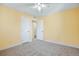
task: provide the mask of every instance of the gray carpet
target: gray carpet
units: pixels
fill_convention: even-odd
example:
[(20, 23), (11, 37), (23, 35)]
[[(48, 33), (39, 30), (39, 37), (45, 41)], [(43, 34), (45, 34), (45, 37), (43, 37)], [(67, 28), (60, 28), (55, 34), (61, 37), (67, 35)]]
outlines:
[(21, 45), (11, 48), (1, 51), (0, 50), (0, 55), (3, 56), (79, 56), (79, 49), (65, 46), (56, 44), (43, 41), (35, 40), (37, 41), (34, 41), (30, 43), (25, 43)]

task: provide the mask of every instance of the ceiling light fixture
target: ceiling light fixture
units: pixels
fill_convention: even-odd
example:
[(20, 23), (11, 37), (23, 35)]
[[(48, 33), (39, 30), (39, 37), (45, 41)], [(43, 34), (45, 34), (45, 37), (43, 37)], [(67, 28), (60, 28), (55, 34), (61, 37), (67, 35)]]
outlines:
[(38, 11), (41, 11), (43, 7), (44, 8), (47, 6), (44, 4), (38, 3), (36, 4), (35, 4), (33, 8), (37, 8)]

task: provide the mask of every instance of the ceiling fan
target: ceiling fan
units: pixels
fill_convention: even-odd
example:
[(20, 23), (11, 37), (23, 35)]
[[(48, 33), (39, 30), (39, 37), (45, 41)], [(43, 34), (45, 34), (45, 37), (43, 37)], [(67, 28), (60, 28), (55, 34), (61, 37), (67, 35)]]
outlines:
[(39, 12), (43, 9), (41, 8), (45, 8), (48, 7), (44, 4), (38, 3), (34, 3), (36, 4), (32, 7), (38, 10)]

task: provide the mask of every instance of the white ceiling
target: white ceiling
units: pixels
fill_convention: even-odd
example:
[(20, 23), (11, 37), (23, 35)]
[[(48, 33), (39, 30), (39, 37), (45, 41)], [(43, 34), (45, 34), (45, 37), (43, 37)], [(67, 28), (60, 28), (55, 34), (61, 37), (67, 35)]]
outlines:
[(19, 11), (28, 13), (34, 16), (45, 16), (51, 13), (53, 13), (65, 10), (66, 9), (77, 7), (79, 7), (79, 4), (77, 3), (43, 3), (48, 7), (44, 8), (41, 8), (43, 9), (39, 12), (37, 9), (31, 8), (33, 7), (35, 3), (5, 3), (1, 5), (6, 5), (7, 6), (15, 9)]

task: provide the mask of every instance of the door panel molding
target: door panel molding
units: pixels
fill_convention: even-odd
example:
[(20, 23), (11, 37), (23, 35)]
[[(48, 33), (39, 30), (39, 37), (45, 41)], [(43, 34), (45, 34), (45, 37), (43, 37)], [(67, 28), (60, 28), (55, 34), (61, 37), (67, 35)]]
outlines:
[(32, 22), (28, 17), (24, 16), (22, 16), (21, 19), (21, 39), (24, 43), (24, 41), (28, 42), (31, 42), (32, 40)]

